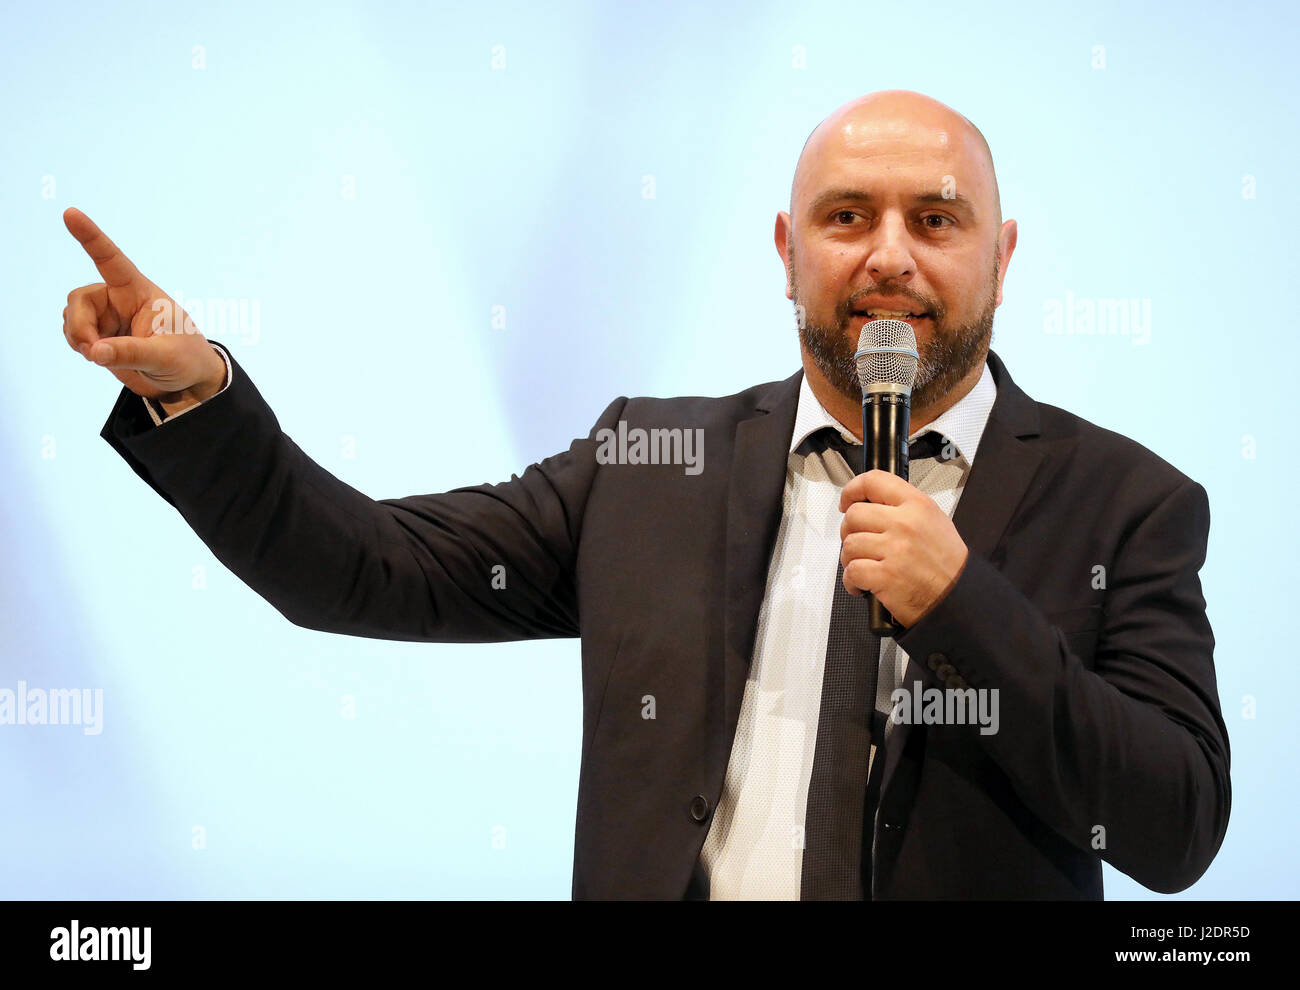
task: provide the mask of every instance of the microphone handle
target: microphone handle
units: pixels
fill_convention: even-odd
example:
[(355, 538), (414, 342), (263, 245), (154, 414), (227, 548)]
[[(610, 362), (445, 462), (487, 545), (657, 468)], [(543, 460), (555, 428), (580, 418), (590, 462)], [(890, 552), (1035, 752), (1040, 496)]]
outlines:
[[(863, 472), (878, 469), (897, 475), (905, 480), (909, 479), (908, 443), (910, 415), (910, 393), (890, 390), (863, 392), (863, 443), (864, 459)], [(871, 631), (881, 637), (896, 637), (903, 629), (873, 594), (866, 593), (870, 614)]]

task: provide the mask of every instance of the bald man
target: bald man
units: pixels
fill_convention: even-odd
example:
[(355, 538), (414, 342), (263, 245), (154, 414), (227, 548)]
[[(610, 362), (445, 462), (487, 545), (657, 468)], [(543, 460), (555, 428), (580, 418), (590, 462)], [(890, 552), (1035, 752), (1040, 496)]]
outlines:
[[(574, 898), (954, 899), (1101, 899), (1103, 861), (1159, 892), (1182, 891), (1204, 874), (1222, 842), (1230, 810), (1229, 755), (1199, 580), (1210, 522), (1205, 489), (1138, 444), (1026, 396), (988, 345), (1017, 234), (1015, 221), (1003, 222), (992, 159), (981, 133), (957, 112), (921, 94), (889, 90), (844, 105), (813, 130), (795, 169), (789, 212), (778, 213), (774, 235), (798, 318), (803, 367), (788, 378), (721, 398), (615, 398), (586, 437), (503, 483), (376, 502), (323, 470), (287, 437), (245, 370), (135, 267), (85, 215), (70, 209), (64, 219), (105, 280), (71, 292), (63, 326), (69, 345), (124, 384), (101, 435), (176, 509), (223, 563), (296, 625), (341, 634), (426, 642), (482, 642), (570, 636), (582, 638), (583, 736), (573, 871)], [(912, 398), (911, 479), (861, 470), (861, 403), (852, 356), (864, 321), (902, 318), (914, 327), (921, 359)], [(875, 595), (899, 623), (895, 636), (875, 637), (866, 621), (865, 591)]]

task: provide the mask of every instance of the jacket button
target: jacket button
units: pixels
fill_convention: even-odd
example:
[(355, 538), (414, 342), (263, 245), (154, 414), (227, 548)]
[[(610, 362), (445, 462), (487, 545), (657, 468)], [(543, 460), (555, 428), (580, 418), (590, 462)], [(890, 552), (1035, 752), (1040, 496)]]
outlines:
[(936, 674), (940, 680), (947, 680), (956, 674), (956, 670), (951, 664), (943, 663), (934, 669)]
[(928, 665), (932, 671), (937, 671), (940, 666), (947, 663), (948, 658), (942, 653), (936, 652), (929, 655), (928, 660)]
[(710, 804), (707, 798), (703, 795), (698, 795), (691, 801), (690, 808), (690, 814), (693, 820), (699, 823), (703, 823), (708, 817), (710, 808)]
[(954, 673), (946, 679), (945, 685), (948, 689), (961, 690), (965, 690), (968, 686), (967, 682), (959, 675)]

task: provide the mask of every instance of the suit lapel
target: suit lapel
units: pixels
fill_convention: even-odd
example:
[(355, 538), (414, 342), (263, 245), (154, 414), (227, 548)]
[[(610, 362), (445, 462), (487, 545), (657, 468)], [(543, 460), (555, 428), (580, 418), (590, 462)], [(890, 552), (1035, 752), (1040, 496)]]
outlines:
[[(1023, 438), (1039, 435), (1039, 420), (1036, 405), (1014, 382), (995, 353), (990, 350), (987, 360), (997, 386), (997, 396), (978, 446), (974, 461), (952, 521), (971, 552), (990, 559), (997, 548), (1016, 508), (1023, 498), (1043, 459), (1043, 453), (1034, 445), (1024, 443)], [(894, 725), (886, 752), (881, 788), (881, 807), (885, 803), (913, 728), (908, 722)], [(906, 686), (926, 678), (926, 672), (916, 658), (909, 657), (903, 682)], [(910, 808), (910, 799), (893, 805), (901, 810)]]
[(725, 663), (724, 684), (726, 727), (722, 741), (724, 754), (734, 739), (745, 682), (754, 647), (758, 614), (766, 587), (769, 562), (782, 515), (789, 451), (803, 370), (784, 381), (767, 386), (757, 401), (753, 415), (737, 424), (728, 493), (725, 578), (726, 582)]
[(1008, 524), (1043, 459), (1043, 452), (1035, 446), (1023, 443), (1023, 438), (1037, 435), (1040, 429), (1036, 405), (1014, 383), (996, 354), (989, 352), (988, 362), (999, 391), (979, 445), (975, 460), (953, 518), (955, 526), (970, 550), (987, 558), (995, 551)]

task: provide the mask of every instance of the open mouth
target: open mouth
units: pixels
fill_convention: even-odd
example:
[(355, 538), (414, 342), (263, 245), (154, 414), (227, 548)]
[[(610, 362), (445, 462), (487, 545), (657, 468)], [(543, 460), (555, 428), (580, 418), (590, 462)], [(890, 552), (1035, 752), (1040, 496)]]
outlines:
[(929, 314), (924, 312), (911, 312), (888, 310), (866, 309), (868, 310), (854, 310), (851, 315), (855, 319), (861, 319), (867, 321), (872, 321), (882, 319), (896, 319), (913, 324), (929, 318)]

